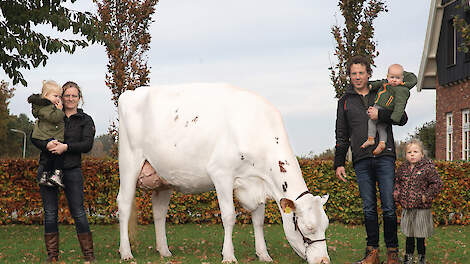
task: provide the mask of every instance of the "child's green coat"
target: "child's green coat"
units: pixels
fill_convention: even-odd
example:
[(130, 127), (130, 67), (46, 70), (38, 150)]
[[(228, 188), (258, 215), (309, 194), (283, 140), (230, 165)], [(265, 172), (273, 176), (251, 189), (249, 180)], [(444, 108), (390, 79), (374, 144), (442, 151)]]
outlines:
[(38, 94), (34, 94), (28, 97), (28, 102), (32, 104), (32, 113), (35, 118), (37, 118), (33, 129), (32, 138), (41, 140), (45, 140), (53, 138), (62, 142), (64, 141), (64, 117), (65, 115), (63, 111), (59, 109), (47, 99), (43, 98)]
[(410, 95), (410, 89), (416, 85), (417, 81), (416, 76), (412, 73), (408, 72), (404, 72), (404, 77), (402, 85), (392, 87), (394, 86), (389, 85), (387, 79), (369, 82), (372, 90), (378, 90), (377, 95), (375, 99), (375, 104), (382, 107), (386, 109), (393, 110), (391, 118), (394, 122), (399, 122), (405, 110), (406, 104), (408, 99)]

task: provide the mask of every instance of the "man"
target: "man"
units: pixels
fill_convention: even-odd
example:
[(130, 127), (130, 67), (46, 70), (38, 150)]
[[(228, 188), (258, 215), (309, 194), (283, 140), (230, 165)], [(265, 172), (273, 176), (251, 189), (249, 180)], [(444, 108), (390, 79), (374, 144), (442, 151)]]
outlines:
[[(384, 230), (384, 238), (387, 249), (387, 264), (398, 263), (398, 247), (396, 210), (393, 195), (395, 172), (395, 161), (396, 157), (394, 140), (391, 126), (387, 126), (387, 136), (386, 149), (376, 156), (372, 153), (379, 141), (377, 137), (375, 140), (376, 144), (362, 149), (361, 144), (368, 139), (368, 118), (382, 122), (394, 124), (390, 117), (393, 111), (384, 109), (378, 110), (372, 107), (377, 91), (371, 91), (369, 87), (368, 82), (372, 72), (370, 64), (367, 59), (361, 56), (356, 56), (351, 59), (348, 65), (347, 72), (349, 76), (351, 85), (338, 102), (336, 126), (336, 146), (334, 167), (336, 171), (336, 176), (346, 183), (346, 175), (344, 166), (346, 154), (351, 145), (353, 163), (357, 178), (360, 194), (363, 201), (363, 208), (367, 238), (366, 254), (364, 258), (354, 263), (363, 264), (379, 264), (379, 227), (377, 209), (376, 183), (378, 183), (383, 214)], [(413, 87), (416, 83), (416, 75), (406, 72), (404, 82)], [(397, 125), (404, 125), (408, 120), (405, 112)]]

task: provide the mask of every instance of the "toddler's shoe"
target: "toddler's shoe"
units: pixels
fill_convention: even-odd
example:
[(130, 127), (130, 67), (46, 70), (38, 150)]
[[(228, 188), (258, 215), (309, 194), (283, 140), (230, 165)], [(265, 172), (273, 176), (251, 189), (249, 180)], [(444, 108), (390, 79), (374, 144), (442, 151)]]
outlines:
[(62, 180), (63, 175), (62, 170), (56, 169), (52, 175), (50, 176), (49, 181), (51, 183), (56, 186), (62, 187), (63, 188), (65, 187)]
[(39, 185), (44, 186), (48, 186), (50, 187), (55, 186), (53, 184), (48, 181), (49, 176), (49, 172), (45, 171), (41, 174), (39, 181)]

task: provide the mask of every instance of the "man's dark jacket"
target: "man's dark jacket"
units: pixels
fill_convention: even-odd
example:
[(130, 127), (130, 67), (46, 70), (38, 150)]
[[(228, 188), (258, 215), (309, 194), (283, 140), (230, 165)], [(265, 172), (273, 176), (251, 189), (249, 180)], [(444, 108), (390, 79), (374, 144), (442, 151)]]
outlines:
[[(338, 101), (336, 125), (335, 134), (336, 132), (336, 140), (335, 153), (334, 168), (344, 166), (347, 152), (351, 145), (353, 163), (365, 158), (375, 157), (372, 152), (376, 147), (379, 141), (378, 136), (376, 136), (375, 145), (362, 149), (361, 146), (367, 139), (368, 135), (368, 119), (367, 110), (369, 106), (373, 106), (377, 91), (372, 89), (367, 96), (367, 106), (362, 99), (362, 95), (358, 94), (351, 85), (342, 97)], [(405, 111), (399, 123), (395, 123), (391, 120), (392, 110), (380, 109), (378, 118), (380, 122), (402, 126), (407, 122), (408, 118)], [(391, 125), (387, 127), (387, 136), (386, 149), (376, 157), (384, 156), (389, 156), (396, 157), (395, 146)], [(413, 73), (409, 78), (417, 78)]]
[[(77, 113), (68, 117), (64, 117), (65, 126), (64, 137), (64, 143), (68, 145), (67, 151), (63, 153), (64, 161), (64, 169), (69, 169), (79, 167), (81, 167), (81, 154), (88, 152), (92, 149), (95, 133), (95, 128), (94, 123), (91, 117), (82, 111), (82, 109), (78, 109)], [(33, 144), (41, 150), (39, 164), (45, 166), (46, 164), (46, 156), (42, 152), (48, 151), (46, 147), (48, 142), (31, 138)]]

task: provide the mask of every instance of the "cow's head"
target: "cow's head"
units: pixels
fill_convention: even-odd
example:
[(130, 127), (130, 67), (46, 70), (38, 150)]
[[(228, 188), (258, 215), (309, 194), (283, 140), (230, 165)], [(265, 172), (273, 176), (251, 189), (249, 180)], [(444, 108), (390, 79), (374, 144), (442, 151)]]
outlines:
[(329, 264), (330, 262), (326, 244), (325, 233), (329, 223), (328, 218), (324, 211), (323, 206), (328, 199), (329, 195), (321, 196), (313, 196), (309, 192), (301, 195), (294, 201), (284, 198), (280, 200), (281, 213), (283, 220), (283, 225), (286, 237), (296, 253), (302, 258), (307, 260), (309, 264)]

